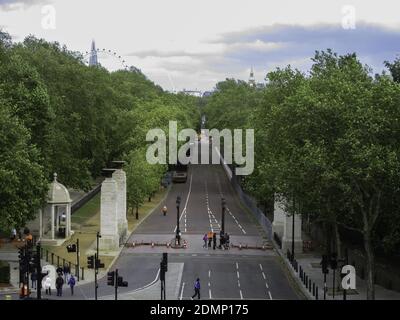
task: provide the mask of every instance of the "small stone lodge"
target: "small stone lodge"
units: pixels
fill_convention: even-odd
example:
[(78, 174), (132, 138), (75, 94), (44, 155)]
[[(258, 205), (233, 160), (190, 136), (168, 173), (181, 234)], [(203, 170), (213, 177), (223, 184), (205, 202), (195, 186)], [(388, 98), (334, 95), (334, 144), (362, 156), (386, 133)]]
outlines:
[(54, 179), (49, 186), (47, 204), (39, 213), (36, 219), (29, 223), (29, 227), (33, 235), (40, 239), (42, 244), (56, 245), (60, 245), (68, 239), (74, 233), (71, 229), (71, 205), (72, 201), (68, 190), (64, 185), (57, 181), (57, 174), (54, 172)]

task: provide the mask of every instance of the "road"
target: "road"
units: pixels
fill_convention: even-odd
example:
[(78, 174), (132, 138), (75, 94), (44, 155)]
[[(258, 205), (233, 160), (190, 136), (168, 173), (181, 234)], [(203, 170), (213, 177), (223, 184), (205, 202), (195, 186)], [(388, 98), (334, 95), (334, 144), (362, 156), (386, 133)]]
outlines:
[[(182, 240), (188, 241), (187, 249), (175, 249), (163, 247), (138, 246), (134, 248), (124, 248), (112, 268), (118, 268), (119, 272), (130, 285), (126, 288), (119, 288), (119, 294), (128, 293), (152, 283), (157, 279), (162, 252), (169, 252), (168, 262), (183, 265), (182, 271), (176, 283), (167, 283), (167, 288), (177, 288), (177, 294), (173, 299), (190, 299), (194, 292), (193, 285), (196, 278), (200, 278), (202, 299), (299, 299), (299, 294), (292, 288), (290, 279), (281, 263), (277, 254), (272, 250), (241, 250), (234, 248), (227, 250), (203, 248), (203, 235), (209, 231), (219, 233), (221, 226), (221, 196), (226, 199), (225, 231), (229, 233), (233, 244), (261, 245), (267, 241), (266, 236), (249, 213), (244, 210), (235, 194), (221, 165), (205, 165), (190, 165), (187, 183), (173, 184), (167, 197), (143, 222), (130, 237), (129, 242), (151, 241), (168, 242), (174, 239), (177, 218), (176, 197), (181, 196), (179, 212)], [(63, 299), (94, 299), (94, 284), (84, 284), (76, 287), (74, 298), (66, 289)], [(111, 296), (115, 290), (106, 284), (106, 276), (99, 280), (98, 297)], [(166, 216), (162, 215), (161, 208), (165, 205), (169, 208)], [(150, 298), (158, 299), (158, 295)]]

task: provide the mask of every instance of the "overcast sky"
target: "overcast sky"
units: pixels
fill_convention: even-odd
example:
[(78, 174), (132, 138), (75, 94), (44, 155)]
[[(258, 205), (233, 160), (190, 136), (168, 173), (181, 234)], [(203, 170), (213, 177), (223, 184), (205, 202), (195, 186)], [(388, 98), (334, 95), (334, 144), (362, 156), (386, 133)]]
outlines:
[[(263, 83), (267, 71), (290, 64), (306, 72), (311, 65), (310, 59), (316, 50), (331, 48), (341, 54), (355, 51), (362, 61), (374, 68), (374, 72), (382, 72), (384, 60), (393, 60), (400, 51), (400, 0), (272, 0), (78, 0), (0, 0), (0, 28), (9, 33), (15, 41), (22, 41), (28, 34), (67, 45), (68, 49), (84, 52), (89, 50), (93, 38), (98, 48), (115, 51), (130, 65), (136, 66), (152, 80), (167, 90), (198, 89), (203, 91), (212, 89), (217, 82), (227, 78), (248, 79), (250, 68), (254, 68), (256, 80)], [(118, 67), (119, 61), (102, 54), (99, 58), (102, 64), (111, 69)], [(55, 11), (55, 26), (52, 18)]]

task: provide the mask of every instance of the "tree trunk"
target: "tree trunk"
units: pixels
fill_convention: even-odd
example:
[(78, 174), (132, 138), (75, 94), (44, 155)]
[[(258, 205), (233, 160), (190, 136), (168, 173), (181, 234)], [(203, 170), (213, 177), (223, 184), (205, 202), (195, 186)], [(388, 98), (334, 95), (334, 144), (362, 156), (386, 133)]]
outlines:
[(371, 238), (371, 233), (369, 229), (367, 229), (364, 233), (364, 247), (366, 254), (367, 278), (366, 276), (367, 284), (367, 300), (375, 300), (374, 274), (374, 255), (372, 247)]
[[(335, 237), (335, 243), (337, 255), (338, 260), (343, 258), (342, 256), (341, 247), (341, 243), (340, 236), (337, 223), (334, 220), (334, 225), (333, 225)], [(337, 267), (335, 278), (336, 276), (336, 284), (337, 290), (341, 290), (341, 282), (342, 280), (340, 275), (341, 273), (341, 271), (340, 267), (341, 263), (338, 263), (338, 269)]]

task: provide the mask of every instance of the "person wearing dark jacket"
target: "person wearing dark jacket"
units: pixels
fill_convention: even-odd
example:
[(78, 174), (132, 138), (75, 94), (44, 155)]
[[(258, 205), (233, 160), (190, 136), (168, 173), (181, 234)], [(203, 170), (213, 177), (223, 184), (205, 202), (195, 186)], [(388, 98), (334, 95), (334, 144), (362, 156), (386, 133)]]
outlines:
[(75, 294), (74, 293), (74, 288), (76, 281), (75, 282), (75, 278), (72, 274), (71, 277), (69, 279), (68, 284), (70, 287), (71, 291), (71, 295)]
[(32, 285), (30, 286), (34, 289), (36, 289), (37, 275), (35, 271), (31, 273), (31, 279)]
[(217, 239), (215, 231), (213, 234), (213, 250), (215, 250), (216, 249)]
[(57, 292), (57, 296), (62, 296), (62, 289), (64, 282), (63, 278), (62, 278), (61, 274), (59, 274), (56, 280), (56, 286)]
[(194, 297), (197, 296), (198, 296), (198, 299), (200, 299), (200, 281), (198, 277), (195, 282), (194, 287), (195, 292), (193, 296), (191, 297), (192, 301)]

